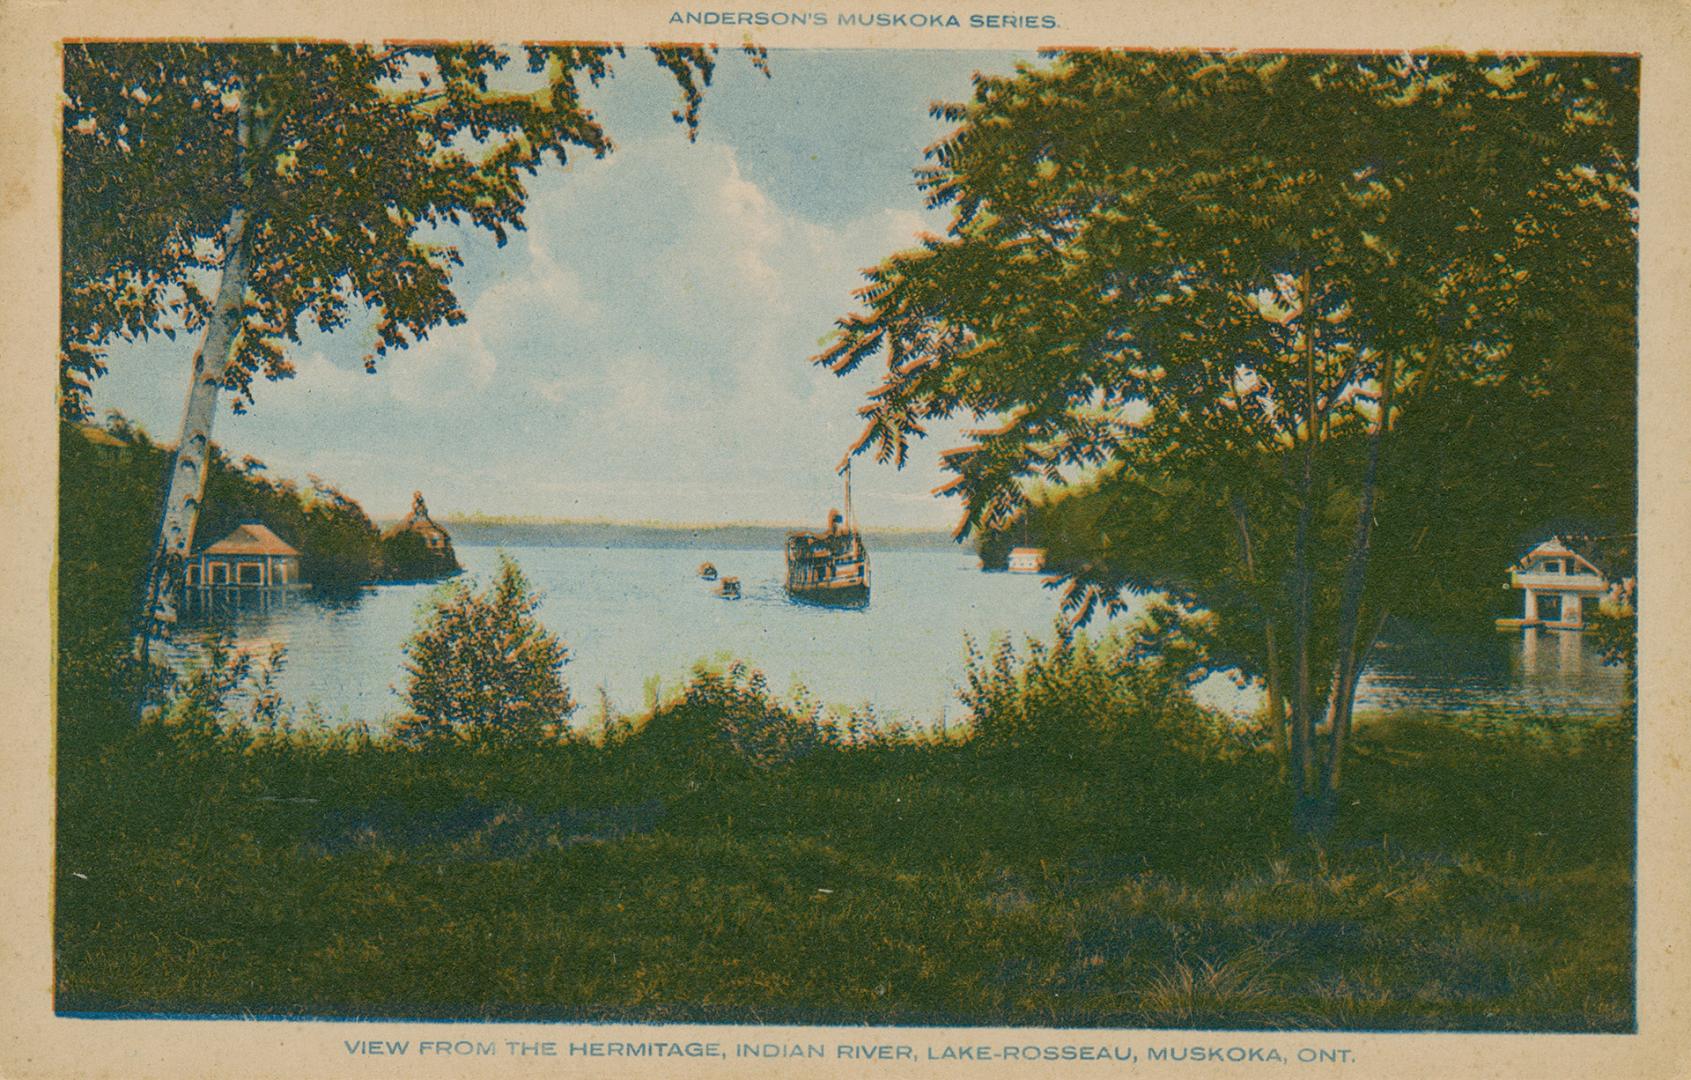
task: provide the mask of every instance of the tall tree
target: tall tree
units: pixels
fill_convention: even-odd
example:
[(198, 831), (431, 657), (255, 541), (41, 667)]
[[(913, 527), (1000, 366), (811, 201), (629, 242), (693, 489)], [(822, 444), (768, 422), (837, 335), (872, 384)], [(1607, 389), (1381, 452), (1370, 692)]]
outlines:
[[(174, 594), (193, 539), (219, 395), (231, 391), (236, 409), (251, 403), (254, 377), (282, 378), (292, 372), (286, 354), (304, 319), (327, 331), (345, 326), (354, 304), (369, 310), (377, 341), (365, 365), (465, 317), (451, 286), (457, 250), (430, 240), (431, 227), (468, 222), (505, 242), (509, 229), (520, 228), (527, 195), (523, 177), (576, 151), (602, 157), (612, 145), (580, 94), (610, 75), (621, 46), (533, 45), (523, 49), (531, 89), (506, 89), (510, 53), (485, 45), (207, 44), (71, 43), (65, 53), (61, 410), (81, 417), (108, 343), (182, 328), (201, 334), (142, 609), (141, 641), (174, 616)], [(677, 80), (683, 100), (674, 117), (693, 136), (715, 61), (714, 48), (655, 45), (652, 55)], [(748, 45), (752, 62), (767, 74), (764, 52)]]
[[(1395, 431), (1476, 400), (1467, 390), (1507, 386), (1526, 396), (1558, 395), (1556, 354), (1604, 298), (1624, 330), (1605, 339), (1630, 342), (1636, 259), (1637, 62), (1628, 58), (1078, 52), (1007, 77), (978, 79), (973, 100), (934, 110), (959, 125), (918, 174), (932, 205), (955, 208), (948, 234), (867, 271), (866, 312), (842, 318), (837, 340), (816, 359), (844, 375), (884, 350), (887, 374), (863, 409), (866, 429), (852, 449), (901, 463), (926, 422), (960, 413), (1001, 421), (942, 456), (966, 505), (959, 532), (1001, 526), (1022, 511), (1029, 477), (1059, 485), (1107, 472), (1132, 517), (1134, 483), (1182, 498), (1172, 520), (1139, 522), (1174, 541), (1197, 520), (1224, 536), (1229, 550), (1199, 574), (1148, 568), (1141, 587), (1185, 587), (1194, 601), (1247, 621), (1262, 640), (1256, 663), (1285, 712), (1289, 772), (1303, 822), (1320, 823), (1337, 799), (1355, 689), (1367, 651), (1393, 602), (1373, 555), (1385, 543), (1402, 556), (1438, 511), (1426, 501), (1388, 498)], [(1622, 345), (1601, 360), (1629, 383), (1635, 351)], [(1451, 470), (1457, 484), (1484, 472)]]

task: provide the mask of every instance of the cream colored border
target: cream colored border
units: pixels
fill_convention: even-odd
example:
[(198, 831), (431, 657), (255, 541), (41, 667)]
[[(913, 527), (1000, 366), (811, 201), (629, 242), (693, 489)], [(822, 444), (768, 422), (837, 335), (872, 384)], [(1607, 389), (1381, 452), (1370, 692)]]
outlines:
[[(53, 803), (49, 676), (55, 429), (57, 42), (69, 36), (690, 40), (664, 21), (671, 10), (955, 11), (1057, 13), (1058, 32), (823, 31), (768, 28), (757, 41), (772, 46), (1035, 47), (1043, 45), (1632, 51), (1643, 55), (1644, 199), (1642, 575), (1646, 581), (1637, 1036), (1182, 1035), (919, 1029), (767, 1029), (771, 1038), (832, 1042), (873, 1040), (916, 1046), (1014, 1042), (1135, 1045), (1142, 1062), (1130, 1071), (1149, 1076), (1147, 1044), (1347, 1048), (1352, 1063), (1343, 1066), (1289, 1066), (1294, 1076), (1670, 1077), (1691, 1075), (1686, 647), (1691, 643), (1685, 552), (1675, 542), (1689, 524), (1687, 117), (1691, 117), (1691, 10), (1683, 0), (804, 0), (804, 3), (110, 0), (106, 3), (0, 0), (0, 715), (7, 741), (0, 753), (0, 1076), (357, 1076), (683, 1075), (670, 1062), (552, 1059), (349, 1059), (342, 1039), (475, 1037), (502, 1041), (583, 1038), (588, 1029), (528, 1024), (465, 1028), (441, 1024), (85, 1021), (51, 1015), (50, 820)], [(1013, 1065), (782, 1063), (770, 1075), (1013, 1076), (1035, 1071)], [(662, 1028), (673, 1040), (754, 1038), (757, 1029)], [(1260, 1075), (1283, 1066), (1162, 1067), (1172, 1075)], [(747, 1075), (748, 1062), (706, 1061), (684, 1075)], [(1123, 1075), (1117, 1066), (1074, 1065), (1079, 1076)], [(594, 1038), (615, 1038), (617, 1029), (593, 1028)], [(736, 44), (742, 31), (723, 32), (721, 44)]]

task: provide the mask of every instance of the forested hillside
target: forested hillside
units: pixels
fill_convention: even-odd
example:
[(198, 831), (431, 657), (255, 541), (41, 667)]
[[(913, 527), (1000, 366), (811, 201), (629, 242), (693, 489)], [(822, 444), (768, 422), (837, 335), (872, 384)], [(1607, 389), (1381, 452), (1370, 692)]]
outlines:
[[(108, 682), (110, 657), (126, 647), (148, 554), (158, 523), (163, 475), (169, 464), (169, 448), (155, 444), (144, 430), (114, 413), (103, 427), (61, 424), (58, 542), (58, 594), (61, 691), (68, 690), (84, 676)], [(245, 521), (261, 521), (301, 553), (301, 575), (319, 591), (345, 590), (374, 580), (437, 577), (457, 571), (457, 565), (419, 564), (418, 545), (405, 545), (403, 535), (385, 539), (357, 501), (318, 477), (305, 483), (270, 476), (263, 463), (251, 458), (233, 463), (214, 445), (197, 534), (197, 544), (213, 542)]]

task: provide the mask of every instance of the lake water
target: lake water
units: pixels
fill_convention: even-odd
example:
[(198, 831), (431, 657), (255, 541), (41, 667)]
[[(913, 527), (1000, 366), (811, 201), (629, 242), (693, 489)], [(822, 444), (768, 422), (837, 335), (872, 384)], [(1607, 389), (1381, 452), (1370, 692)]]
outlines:
[[(641, 708), (655, 676), (663, 693), (678, 687), (696, 661), (735, 656), (764, 672), (778, 693), (800, 683), (822, 702), (851, 706), (870, 703), (882, 714), (928, 725), (959, 716), (956, 689), (963, 679), (965, 633), (983, 644), (994, 635), (1051, 637), (1059, 596), (1034, 575), (984, 574), (967, 552), (879, 550), (873, 553), (873, 599), (865, 610), (842, 610), (795, 604), (783, 593), (784, 561), (780, 550), (713, 551), (614, 547), (521, 547), (508, 550), (544, 597), (538, 615), (571, 649), (565, 675), (586, 716), (604, 693), (623, 712)], [(213, 625), (227, 627), (242, 648), (287, 647), (279, 689), (296, 709), (312, 703), (331, 720), (380, 720), (401, 710), (402, 648), (433, 585), (383, 585), (335, 601), (302, 594), (261, 603), (253, 599), (191, 617), (177, 649), (185, 657)], [(1601, 663), (1587, 634), (1547, 631), (1478, 634), (1462, 640), (1435, 639), (1396, 628), (1393, 639), (1381, 643), (1360, 686), (1358, 708), (1500, 709), (1578, 715), (1614, 712), (1623, 697), (1623, 673)], [(1199, 690), (1207, 702), (1238, 711), (1255, 705), (1255, 693), (1218, 676)], [(695, 575), (705, 559), (744, 582), (744, 598), (728, 602)], [(497, 567), (497, 548), (464, 545), (457, 553), (469, 574), (485, 583)]]

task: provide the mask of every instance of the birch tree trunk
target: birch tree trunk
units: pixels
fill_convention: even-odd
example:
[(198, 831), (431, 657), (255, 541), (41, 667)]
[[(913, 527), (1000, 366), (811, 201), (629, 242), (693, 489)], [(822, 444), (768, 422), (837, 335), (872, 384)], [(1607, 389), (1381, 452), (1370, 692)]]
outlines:
[(170, 463), (163, 512), (150, 563), (137, 634), (137, 654), (145, 661), (151, 640), (159, 634), (162, 625), (176, 621), (178, 596), (192, 545), (210, 463), (210, 441), (222, 379), (237, 344), (244, 315), (251, 256), (248, 229), (253, 178), (251, 159), (265, 132), (254, 133), (255, 93), (243, 84), (237, 115), (237, 200), (229, 215), (224, 238), (225, 257), (220, 281), (201, 344), (195, 355), (181, 432)]
[(154, 570), (149, 592), (150, 620), (172, 623), (176, 616), (175, 596), (192, 543), (209, 463), (210, 441), (224, 368), (230, 356), (244, 312), (243, 298), (248, 274), (248, 256), (245, 239), (246, 209), (240, 207), (231, 212), (227, 234), (228, 254), (201, 348), (196, 353), (180, 437), (172, 459), (164, 510), (153, 556)]

